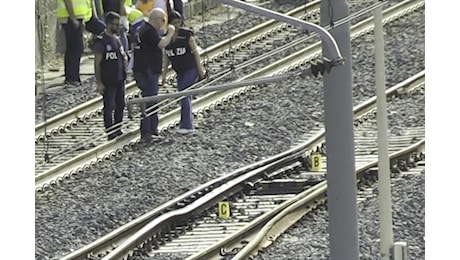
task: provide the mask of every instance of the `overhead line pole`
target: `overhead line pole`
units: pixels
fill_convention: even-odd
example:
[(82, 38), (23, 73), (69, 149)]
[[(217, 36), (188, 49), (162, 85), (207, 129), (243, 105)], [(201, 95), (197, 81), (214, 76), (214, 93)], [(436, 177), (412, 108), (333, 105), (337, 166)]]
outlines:
[[(356, 182), (354, 152), (354, 133), (353, 114), (350, 27), (351, 23), (347, 22), (335, 27), (333, 23), (349, 15), (347, 0), (322, 0), (321, 7), (321, 23), (323, 27), (281, 14), (240, 1), (224, 0), (218, 1), (284, 22), (298, 26), (303, 30), (318, 33), (322, 40), (323, 59), (324, 63), (319, 70), (323, 74), (324, 90), (324, 99), (327, 159), (327, 175), (328, 189), (327, 193), (329, 217), (330, 260), (355, 260), (359, 259), (358, 244)], [(223, 88), (232, 88), (249, 82), (236, 82), (225, 85), (216, 86), (213, 90)], [(254, 83), (276, 81), (276, 77), (269, 79), (255, 79)], [(330, 33), (326, 30), (324, 25), (331, 25)], [(312, 71), (315, 76), (318, 68), (313, 66)], [(147, 100), (132, 101), (130, 105), (137, 102), (142, 103)], [(342, 65), (332, 70), (330, 70), (337, 65)], [(210, 91), (202, 89), (198, 91)], [(179, 96), (185, 93), (178, 93)], [(343, 58), (341, 53), (345, 54)]]
[[(336, 40), (341, 52), (344, 56), (345, 60), (343, 65), (337, 67), (329, 73), (325, 74), (323, 78), (324, 88), (324, 102), (326, 137), (327, 167), (327, 201), (329, 217), (329, 238), (330, 260), (359, 260), (359, 254), (357, 215), (356, 179), (355, 170), (353, 109), (351, 52), (350, 31), (350, 23), (347, 22), (335, 27), (334, 22), (350, 15), (347, 0), (321, 0), (321, 23), (323, 27), (331, 25), (330, 33)], [(330, 55), (329, 50), (323, 44), (323, 55)]]
[[(358, 243), (356, 184), (354, 149), (352, 86), (350, 23), (347, 22), (328, 31), (324, 29), (325, 25), (332, 25), (336, 21), (349, 15), (349, 8), (346, 0), (322, 0), (321, 7), (321, 26), (307, 22), (246, 3), (242, 1), (225, 0), (218, 1), (249, 11), (300, 27), (302, 29), (318, 33), (322, 39), (323, 55), (323, 60), (330, 60), (332, 64), (337, 63), (343, 64), (329, 73), (325, 73), (323, 78), (324, 88), (325, 123), (326, 133), (327, 167), (329, 226), (330, 250), (330, 259), (344, 260), (359, 260)], [(345, 54), (343, 58), (341, 53)]]

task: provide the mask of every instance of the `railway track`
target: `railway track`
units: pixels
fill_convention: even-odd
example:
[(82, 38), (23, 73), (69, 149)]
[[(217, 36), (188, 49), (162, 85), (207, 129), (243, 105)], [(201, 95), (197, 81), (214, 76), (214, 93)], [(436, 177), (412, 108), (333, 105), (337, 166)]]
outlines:
[[(194, 189), (121, 227), (87, 246), (67, 255), (62, 259), (128, 259), (137, 256), (146, 256), (156, 259), (166, 255), (177, 258), (196, 259), (219, 259), (226, 257), (237, 259), (246, 259), (260, 248), (269, 245), (281, 233), (305, 214), (326, 201), (325, 195), (327, 184), (325, 177), (327, 170), (327, 155), (324, 148), (325, 140), (325, 130), (320, 128), (313, 131), (297, 146), (287, 151), (237, 170)], [(376, 114), (376, 98), (374, 97), (354, 107), (355, 123), (355, 153), (356, 171), (359, 189), (361, 179), (375, 176), (378, 160)], [(403, 134), (393, 134), (389, 136), (389, 149), (392, 171), (394, 173), (424, 166), (424, 149), (425, 131), (423, 127), (408, 127)], [(409, 79), (387, 90), (387, 99), (404, 96), (424, 88), (424, 70)], [(217, 203), (225, 200), (231, 213), (228, 218), (218, 218)], [(324, 166), (319, 169), (312, 169), (312, 157), (321, 154), (321, 161)], [(366, 191), (362, 189), (357, 199), (362, 200), (366, 198)]]
[[(59, 116), (45, 124), (41, 124), (36, 127), (36, 190), (40, 191), (58, 183), (74, 174), (93, 166), (104, 160), (109, 160), (122, 155), (125, 150), (136, 144), (139, 138), (138, 129), (138, 113), (132, 121), (126, 120), (124, 125), (125, 135), (111, 142), (107, 142), (103, 130), (100, 103), (100, 99), (95, 99)], [(319, 42), (311, 44), (314, 38), (301, 35), (296, 29), (284, 24), (278, 25), (274, 22), (268, 22), (247, 33), (243, 33), (232, 41), (238, 42), (232, 50), (225, 49), (228, 42), (220, 43), (206, 51), (215, 63), (215, 71), (228, 61), (227, 57), (231, 54), (240, 65), (233, 70), (218, 74), (214, 73), (215, 77), (205, 82), (201, 82), (193, 87), (204, 87), (239, 77), (240, 79), (260, 77), (266, 75), (273, 75), (281, 71), (304, 68), (321, 55)], [(211, 94), (195, 99), (193, 105), (195, 114), (204, 113), (214, 106), (218, 106), (232, 100), (235, 96), (242, 95), (246, 91), (256, 88), (256, 86), (251, 86), (241, 89)], [(159, 108), (164, 114), (160, 116), (160, 129), (166, 130), (174, 127), (178, 120), (178, 109), (174, 107), (178, 99), (166, 102)], [(384, 15), (386, 23), (398, 18), (410, 11), (423, 6), (424, 1), (406, 1), (386, 11)], [(282, 48), (273, 48), (273, 51), (260, 55), (261, 46), (278, 45), (289, 35), (297, 35), (298, 39), (290, 38), (291, 42), (283, 47), (291, 50), (290, 55), (277, 50)], [(352, 37), (359, 37), (372, 31), (371, 19), (367, 19), (352, 27)], [(276, 59), (277, 55), (287, 57), (279, 60), (268, 67), (259, 66), (264, 68), (256, 72), (257, 66), (251, 66), (248, 72), (249, 65), (269, 58)], [(138, 94), (134, 84), (129, 84), (128, 99), (137, 97)], [(318, 12), (319, 0), (308, 5), (314, 10), (306, 14), (314, 14)], [(305, 14), (305, 6), (288, 14), (296, 17), (300, 13)], [(46, 129), (51, 129), (44, 135), (40, 134)], [(259, 36), (250, 37), (255, 31)], [(173, 77), (169, 77), (170, 84)], [(298, 46), (296, 50), (293, 45)], [(255, 57), (248, 60), (251, 56)]]
[[(111, 231), (122, 223), (127, 223), (133, 217), (146, 212), (170, 199), (219, 175), (245, 163), (260, 160), (263, 156), (288, 147), (279, 142), (291, 144), (298, 135), (310, 130), (315, 124), (310, 120), (321, 122), (321, 115), (314, 108), (321, 107), (321, 102), (314, 101), (321, 99), (318, 94), (320, 80), (313, 79), (305, 80), (298, 79), (288, 82), (293, 87), (286, 87), (281, 83), (258, 92), (252, 91), (245, 97), (234, 97), (242, 103), (226, 102), (211, 108), (214, 112), (209, 115), (199, 113), (197, 121), (200, 130), (192, 136), (166, 136), (165, 140), (153, 147), (135, 146), (120, 158), (103, 163), (71, 178), (65, 185), (59, 185), (45, 193), (36, 193), (36, 259), (52, 259), (73, 251)], [(365, 84), (370, 86), (369, 92), (373, 93), (372, 80), (363, 80), (368, 75), (372, 74), (372, 62), (366, 62), (361, 66), (354, 66), (355, 72), (360, 72), (354, 90), (357, 101), (363, 98), (355, 93), (366, 90)], [(419, 31), (423, 32), (423, 21), (420, 17), (422, 10), (387, 27), (386, 30), (393, 35), (399, 34), (403, 25), (418, 25)], [(401, 64), (396, 75), (393, 69), (388, 70), (389, 80), (392, 84), (409, 75), (423, 68), (422, 66), (408, 67)], [(369, 36), (354, 43), (353, 51), (371, 59), (372, 52), (367, 53)], [(388, 49), (407, 46), (424, 46), (417, 40), (406, 38), (403, 43), (389, 41)], [(386, 54), (391, 65), (395, 55), (405, 55), (410, 52), (391, 51)], [(390, 119), (398, 119), (393, 122), (400, 126), (405, 120), (392, 114)], [(281, 109), (295, 108), (296, 103), (298, 108), (291, 114)], [(261, 115), (280, 117), (276, 120), (268, 120)], [(267, 105), (274, 97), (279, 100), (278, 104)], [(306, 98), (290, 98), (299, 94)], [(415, 39), (423, 39), (422, 32)], [(265, 97), (259, 96), (259, 92), (266, 93)], [(222, 113), (228, 119), (220, 119)], [(258, 146), (268, 146), (263, 150)], [(235, 132), (231, 138), (229, 132)], [(174, 180), (181, 182), (174, 185)], [(231, 253), (231, 248), (224, 252)], [(304, 86), (299, 89), (293, 86)], [(187, 172), (183, 172), (185, 164)], [(278, 131), (283, 129), (291, 132)], [(276, 89), (276, 94), (270, 93)], [(251, 123), (257, 123), (251, 128)], [(199, 119), (202, 115), (206, 118)]]
[[(52, 180), (60, 180), (67, 177), (69, 173), (80, 171), (98, 159), (109, 158), (128, 145), (136, 141), (139, 136), (137, 132), (138, 122), (129, 122), (124, 127), (126, 134), (117, 140), (119, 142), (106, 142), (102, 125), (101, 112), (102, 105), (101, 98), (97, 98), (48, 120), (47, 124), (43, 123), (36, 126), (36, 189), (45, 186)], [(294, 32), (294, 28), (282, 27), (273, 21), (265, 23), (235, 37), (232, 41), (239, 53), (246, 57), (258, 55), (257, 49), (266, 44), (267, 40), (260, 42), (261, 38), (254, 38), (255, 34), (272, 30), (279, 34), (289, 35)], [(209, 64), (217, 63), (212, 67), (216, 71), (221, 70), (229, 60), (230, 51), (228, 48), (229, 40), (218, 43), (200, 55), (212, 57)], [(169, 114), (160, 117), (159, 130), (163, 130), (174, 125), (178, 118), (178, 110), (176, 109)], [(133, 82), (127, 85), (127, 99), (138, 97), (139, 93), (137, 86)], [(208, 108), (213, 102), (211, 95), (200, 99), (203, 107)], [(217, 80), (222, 80), (228, 72), (210, 81), (205, 85), (215, 84)], [(164, 104), (175, 104), (175, 101), (167, 101), (162, 104), (160, 111), (164, 111), (169, 105)], [(319, 0), (310, 6), (317, 12), (319, 6)], [(195, 113), (200, 110), (196, 99), (193, 103)], [(300, 9), (292, 11), (293, 15), (302, 13)], [(47, 134), (43, 135), (44, 129), (48, 129)], [(253, 42), (247, 43), (248, 39), (252, 38)], [(252, 53), (251, 49), (256, 49), (256, 54)], [(173, 83), (171, 75), (168, 80)], [(250, 44), (253, 48), (247, 48)], [(138, 116), (133, 120), (139, 120)], [(87, 159), (82, 161), (82, 157)]]

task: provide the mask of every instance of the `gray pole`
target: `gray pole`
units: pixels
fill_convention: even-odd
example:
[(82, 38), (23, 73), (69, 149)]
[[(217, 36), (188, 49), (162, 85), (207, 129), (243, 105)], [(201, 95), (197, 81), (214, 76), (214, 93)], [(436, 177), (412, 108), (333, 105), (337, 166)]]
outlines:
[(381, 260), (391, 260), (391, 250), (393, 246), (392, 212), (391, 197), (390, 162), (388, 151), (388, 142), (387, 131), (388, 127), (387, 118), (387, 106), (385, 90), (385, 75), (384, 42), (382, 19), (382, 8), (381, 6), (374, 11), (375, 31), (375, 62), (377, 105), (378, 148), (378, 178), (380, 234), (380, 254)]
[[(349, 22), (333, 28), (329, 31), (336, 40), (341, 53), (345, 59), (344, 64), (333, 69), (330, 73), (326, 73), (323, 78), (324, 86), (324, 99), (327, 159), (327, 178), (328, 186), (327, 193), (329, 220), (329, 237), (330, 259), (343, 260), (359, 259), (358, 242), (357, 213), (356, 184), (354, 149), (354, 142), (352, 88), (351, 53), (350, 40), (350, 26)], [(349, 15), (349, 8), (346, 0), (322, 0), (321, 7), (321, 26), (324, 27), (336, 21)], [(328, 57), (327, 49), (323, 46), (323, 55)]]

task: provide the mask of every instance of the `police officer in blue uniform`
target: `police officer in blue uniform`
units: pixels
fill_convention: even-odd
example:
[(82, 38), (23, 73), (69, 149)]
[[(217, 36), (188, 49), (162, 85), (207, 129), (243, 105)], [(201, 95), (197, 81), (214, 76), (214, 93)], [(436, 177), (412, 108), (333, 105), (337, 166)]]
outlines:
[(93, 49), (95, 56), (95, 74), (98, 92), (103, 95), (103, 111), (104, 125), (108, 136), (108, 140), (112, 140), (118, 136), (122, 135), (121, 126), (125, 104), (125, 83), (128, 58), (126, 53), (117, 34), (120, 26), (120, 15), (114, 12), (108, 12), (106, 16), (107, 27), (105, 31), (96, 37)]
[[(158, 82), (162, 69), (162, 48), (169, 44), (174, 33), (175, 29), (172, 25), (168, 26), (167, 34), (163, 36), (160, 30), (165, 25), (166, 12), (161, 8), (154, 8), (150, 14), (149, 21), (142, 26), (136, 34), (135, 41), (133, 49), (134, 53), (134, 64), (133, 71), (134, 77), (138, 86), (141, 90), (142, 97), (154, 96), (158, 94), (159, 88)], [(140, 125), (141, 141), (146, 142), (152, 141), (152, 137), (159, 137), (158, 128), (158, 113), (153, 113), (156, 102), (148, 102), (145, 107), (145, 112), (142, 116)]]
[[(200, 56), (198, 52), (196, 43), (193, 36), (193, 32), (187, 28), (182, 27), (180, 26), (183, 20), (179, 12), (173, 11), (169, 17), (169, 21), (176, 29), (170, 44), (164, 49), (167, 57), (164, 61), (163, 68), (167, 68), (170, 60), (177, 77), (177, 87), (179, 91), (181, 91), (189, 87), (194, 83), (204, 78), (205, 76), (204, 70), (201, 64)], [(182, 134), (190, 133), (194, 131), (192, 110), (191, 106), (192, 96), (187, 96), (181, 99), (181, 117), (177, 133)], [(163, 70), (162, 81), (164, 84), (166, 77), (166, 70)]]

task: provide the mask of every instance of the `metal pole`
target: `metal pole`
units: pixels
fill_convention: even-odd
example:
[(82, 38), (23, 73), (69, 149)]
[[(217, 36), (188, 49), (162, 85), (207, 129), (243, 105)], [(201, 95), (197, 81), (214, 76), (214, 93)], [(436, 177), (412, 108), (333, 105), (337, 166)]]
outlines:
[[(350, 35), (350, 24), (348, 22), (329, 30), (336, 40), (341, 52), (344, 56), (345, 60), (343, 65), (337, 67), (329, 73), (325, 74), (323, 78), (324, 86), (324, 98), (327, 158), (327, 195), (329, 219), (329, 234), (330, 260), (350, 260), (359, 259), (358, 242), (357, 213), (356, 183), (354, 149), (354, 142), (352, 88), (352, 81)], [(321, 7), (321, 25), (324, 27), (336, 21), (349, 15), (349, 8), (346, 0), (322, 0)], [(323, 55), (328, 56), (327, 49), (323, 46)]]
[(162, 94), (154, 96), (139, 98), (126, 101), (128, 105), (135, 104), (140, 104), (155, 101), (159, 101), (170, 98), (174, 98), (183, 96), (192, 95), (202, 94), (215, 91), (227, 90), (228, 89), (237, 88), (245, 86), (256, 85), (272, 83), (286, 80), (290, 78), (294, 78), (298, 76), (302, 76), (302, 77), (311, 75), (311, 70), (305, 70), (301, 72), (284, 73), (286, 74), (270, 76), (259, 78), (243, 80), (227, 83), (222, 84), (209, 87), (205, 87), (197, 89), (186, 89), (178, 92), (166, 94)]
[(378, 180), (379, 202), (380, 248), (380, 259), (385, 260), (390, 260), (393, 243), (392, 217), (391, 200), (390, 175), (390, 169), (388, 149), (387, 131), (388, 127), (387, 118), (387, 106), (385, 90), (385, 75), (384, 52), (384, 43), (382, 19), (382, 7), (380, 6), (374, 10), (374, 17), (375, 27), (374, 31), (375, 35), (375, 68), (377, 103), (377, 117), (378, 139)]

